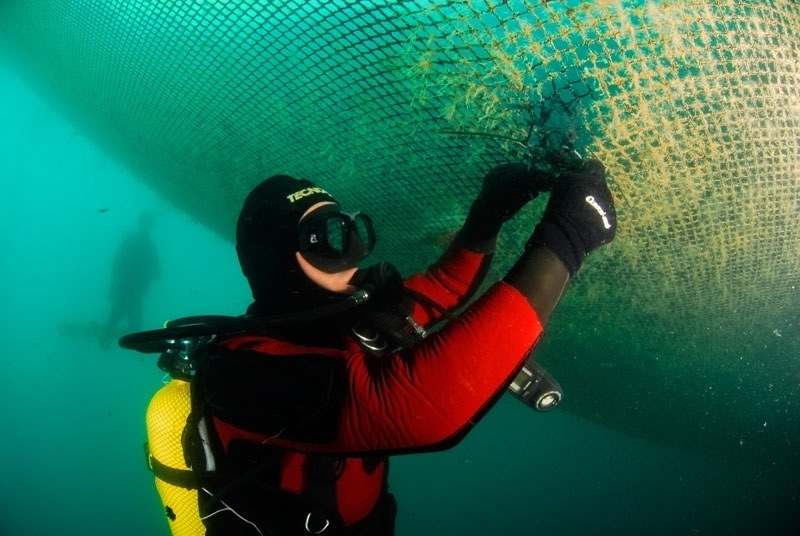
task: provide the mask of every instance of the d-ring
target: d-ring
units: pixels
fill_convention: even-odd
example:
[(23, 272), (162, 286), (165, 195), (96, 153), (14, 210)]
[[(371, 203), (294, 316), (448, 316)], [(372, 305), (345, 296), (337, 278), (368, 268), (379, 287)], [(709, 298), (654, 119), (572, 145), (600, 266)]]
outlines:
[(310, 511), (307, 515), (305, 522), (305, 529), (308, 533), (313, 534), (320, 534), (324, 532), (330, 525), (330, 521), (327, 519), (325, 519), (325, 524), (320, 530), (316, 531), (312, 530), (309, 526), (309, 523), (311, 519), (312, 514)]

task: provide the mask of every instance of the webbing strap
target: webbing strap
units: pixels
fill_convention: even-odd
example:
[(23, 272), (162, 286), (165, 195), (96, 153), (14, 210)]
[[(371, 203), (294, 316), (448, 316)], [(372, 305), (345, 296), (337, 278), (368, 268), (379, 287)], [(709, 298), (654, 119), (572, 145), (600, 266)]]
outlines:
[(165, 465), (154, 457), (149, 450), (149, 443), (145, 442), (144, 446), (146, 461), (149, 470), (159, 479), (169, 484), (189, 490), (199, 489), (196, 477), (191, 469), (178, 469)]

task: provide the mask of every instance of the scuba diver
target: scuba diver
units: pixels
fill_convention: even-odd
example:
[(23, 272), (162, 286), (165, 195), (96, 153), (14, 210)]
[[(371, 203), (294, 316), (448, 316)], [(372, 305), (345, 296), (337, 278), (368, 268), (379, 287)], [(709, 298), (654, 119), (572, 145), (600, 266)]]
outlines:
[(109, 297), (112, 303), (105, 325), (92, 321), (90, 327), (100, 346), (105, 349), (109, 347), (113, 339), (119, 336), (118, 325), (126, 320), (128, 331), (135, 331), (141, 329), (142, 319), (142, 303), (151, 285), (161, 274), (160, 259), (151, 235), (153, 223), (152, 213), (144, 212), (139, 217), (137, 231), (126, 236), (118, 247), (113, 260), (109, 291)]
[[(193, 491), (196, 501), (188, 514), (162, 496), (174, 535), (181, 516), (195, 516), (195, 535), (393, 535), (397, 506), (388, 486), (389, 456), (446, 449), (458, 443), (509, 387), (520, 396), (542, 379), (530, 354), (569, 282), (590, 252), (615, 238), (616, 214), (601, 162), (588, 160), (556, 177), (521, 164), (503, 164), (488, 173), (464, 223), (447, 250), (427, 271), (404, 279), (387, 261), (360, 269), (376, 242), (376, 232), (367, 214), (345, 212), (333, 195), (307, 180), (278, 174), (265, 180), (248, 194), (238, 220), (235, 249), (255, 299), (243, 317), (209, 321), (196, 317), (167, 324), (167, 329), (122, 337), (120, 345), (142, 351), (164, 351), (160, 365), (190, 386), (191, 409), (167, 425), (179, 430), (186, 470), (168, 468), (151, 447), (149, 462), (158, 483)], [(513, 268), (474, 302), (467, 306), (487, 272), (501, 226), (544, 190), (551, 190), (546, 208)], [(547, 406), (558, 402), (551, 393), (536, 400)], [(162, 406), (151, 406), (147, 419), (159, 417)]]

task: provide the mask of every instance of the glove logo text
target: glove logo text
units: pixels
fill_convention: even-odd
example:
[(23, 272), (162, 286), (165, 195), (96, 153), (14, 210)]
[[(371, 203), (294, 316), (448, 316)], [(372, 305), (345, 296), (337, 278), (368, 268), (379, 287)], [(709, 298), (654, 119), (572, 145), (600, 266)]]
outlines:
[(605, 210), (601, 206), (595, 199), (593, 196), (588, 196), (584, 199), (598, 212), (602, 219), (604, 228), (608, 230), (612, 227), (608, 219)]

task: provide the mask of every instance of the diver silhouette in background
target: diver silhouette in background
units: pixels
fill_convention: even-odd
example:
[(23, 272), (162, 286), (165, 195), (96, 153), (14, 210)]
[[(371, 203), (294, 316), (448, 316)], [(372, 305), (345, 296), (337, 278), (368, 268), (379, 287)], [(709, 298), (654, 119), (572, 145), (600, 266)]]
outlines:
[(92, 324), (102, 348), (108, 348), (112, 340), (117, 334), (119, 325), (123, 320), (127, 320), (127, 330), (140, 330), (142, 322), (142, 302), (153, 281), (159, 278), (161, 274), (160, 262), (157, 249), (151, 237), (153, 222), (153, 215), (145, 212), (140, 215), (137, 231), (126, 236), (118, 248), (113, 261), (110, 281), (109, 296), (112, 303), (105, 325)]

